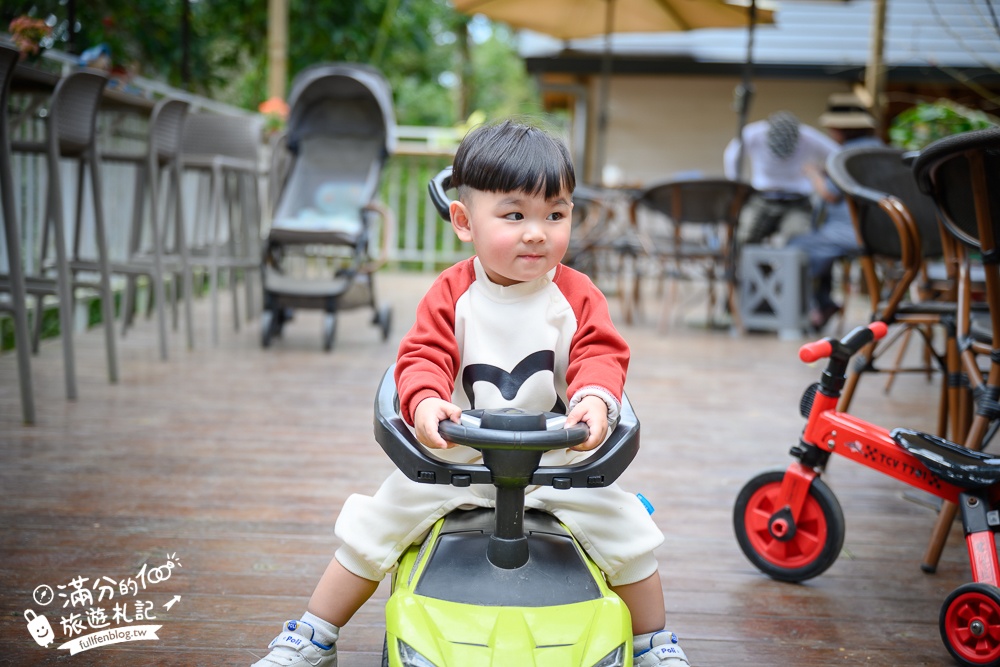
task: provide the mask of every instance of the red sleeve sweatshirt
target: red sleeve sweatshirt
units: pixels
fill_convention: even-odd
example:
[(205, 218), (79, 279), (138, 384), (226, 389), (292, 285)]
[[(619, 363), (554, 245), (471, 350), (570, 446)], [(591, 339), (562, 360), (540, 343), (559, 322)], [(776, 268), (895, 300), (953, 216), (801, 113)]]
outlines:
[(538, 280), (506, 287), (490, 282), (477, 258), (473, 257), (444, 270), (418, 305), (416, 322), (400, 344), (395, 375), (403, 418), (412, 425), (415, 406), (431, 395), (454, 403), (464, 409), (512, 407), (566, 413), (587, 395), (599, 396), (609, 405), (609, 421), (617, 420), (629, 359), (629, 347), (612, 324), (604, 296), (587, 276), (561, 264)]

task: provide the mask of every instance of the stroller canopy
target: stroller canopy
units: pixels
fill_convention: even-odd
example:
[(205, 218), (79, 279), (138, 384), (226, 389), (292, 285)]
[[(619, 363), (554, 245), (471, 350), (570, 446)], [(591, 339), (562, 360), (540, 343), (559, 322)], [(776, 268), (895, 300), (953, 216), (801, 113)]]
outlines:
[(303, 70), (293, 81), (287, 135), (287, 149), (293, 157), (287, 179), (279, 195), (271, 233), (285, 229), (306, 232), (335, 232), (349, 237), (360, 232), (362, 224), (360, 210), (376, 196), (383, 163), (395, 148), (396, 132), (391, 89), (382, 74), (374, 68), (359, 64), (336, 63), (315, 65)]

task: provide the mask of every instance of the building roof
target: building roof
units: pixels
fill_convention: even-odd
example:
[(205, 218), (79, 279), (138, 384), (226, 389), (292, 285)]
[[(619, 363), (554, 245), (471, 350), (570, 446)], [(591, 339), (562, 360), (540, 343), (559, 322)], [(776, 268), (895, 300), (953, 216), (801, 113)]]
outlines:
[[(988, 0), (887, 0), (883, 57), (892, 77), (941, 75), (941, 68), (958, 68), (968, 75), (1000, 78), (1000, 60), (1000, 15), (994, 18)], [(851, 77), (866, 66), (870, 56), (874, 0), (786, 0), (770, 3), (775, 10), (775, 24), (756, 26), (753, 54), (756, 74), (815, 76), (818, 72)], [(746, 61), (747, 29), (704, 29), (687, 32), (615, 34), (610, 38), (616, 73), (663, 71), (732, 73)], [(585, 71), (598, 66), (605, 46), (604, 37), (562, 42), (539, 35), (523, 35), (521, 51), (532, 71)]]

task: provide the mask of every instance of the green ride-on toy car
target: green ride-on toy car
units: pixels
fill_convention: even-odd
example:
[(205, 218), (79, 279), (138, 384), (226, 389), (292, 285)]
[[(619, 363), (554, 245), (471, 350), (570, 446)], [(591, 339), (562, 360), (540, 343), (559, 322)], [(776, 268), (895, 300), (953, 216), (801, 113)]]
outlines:
[(620, 420), (609, 438), (584, 462), (568, 466), (539, 466), (544, 451), (575, 446), (587, 439), (586, 425), (564, 428), (565, 415), (509, 409), (465, 411), (460, 424), (442, 421), (440, 433), (445, 440), (482, 451), (483, 464), (457, 464), (440, 460), (419, 444), (398, 413), (398, 401), (391, 367), (381, 382), (376, 400), (375, 433), (378, 442), (402, 472), (416, 482), (453, 485), (490, 484), (496, 487), (496, 509), (456, 510), (435, 523), (422, 543), (412, 545), (401, 558), (392, 580), (392, 592), (386, 608), (386, 632), (382, 667), (484, 667), (501, 665), (560, 667), (629, 667), (633, 664), (631, 620), (625, 603), (608, 587), (603, 574), (561, 523), (548, 513), (524, 508), (524, 491), (530, 485), (549, 485), (557, 488), (604, 487), (615, 481), (635, 457), (639, 444), (639, 424), (627, 398), (623, 396)]

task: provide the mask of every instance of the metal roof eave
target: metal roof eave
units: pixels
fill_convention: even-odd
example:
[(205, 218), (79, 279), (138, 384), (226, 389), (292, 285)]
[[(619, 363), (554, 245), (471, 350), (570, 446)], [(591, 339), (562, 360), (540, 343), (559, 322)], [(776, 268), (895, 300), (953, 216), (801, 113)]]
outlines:
[[(728, 62), (706, 62), (683, 56), (657, 57), (615, 56), (610, 64), (614, 75), (665, 75), (727, 77), (742, 77), (746, 63)], [(753, 67), (753, 76), (757, 79), (781, 79), (804, 80), (827, 79), (858, 81), (864, 78), (864, 65), (823, 63), (816, 64), (757, 63)], [(561, 54), (547, 57), (538, 56), (525, 58), (527, 72), (534, 75), (553, 74), (598, 75), (601, 71), (602, 59), (598, 54)], [(943, 83), (956, 81), (954, 76), (939, 68), (928, 65), (897, 65), (887, 67), (888, 80), (894, 83)], [(986, 67), (961, 67), (950, 69), (982, 85), (1000, 85), (1000, 72)]]

